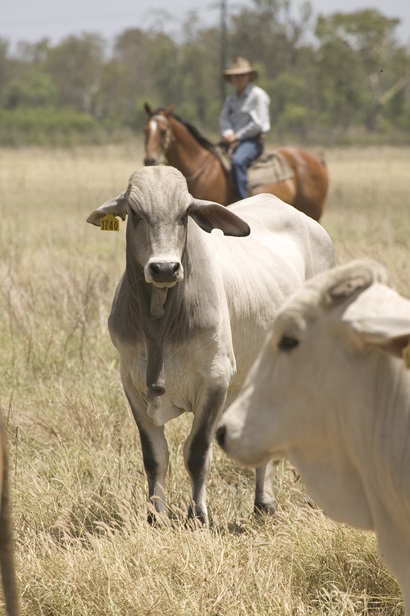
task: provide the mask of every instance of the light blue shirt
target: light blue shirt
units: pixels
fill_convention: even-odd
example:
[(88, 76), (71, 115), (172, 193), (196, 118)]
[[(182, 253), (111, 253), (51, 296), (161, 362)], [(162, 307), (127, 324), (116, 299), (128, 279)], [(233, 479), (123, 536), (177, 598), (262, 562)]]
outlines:
[(248, 84), (241, 94), (234, 92), (227, 97), (225, 101), (219, 118), (220, 128), (220, 132), (223, 136), (234, 133), (238, 140), (248, 139), (270, 130), (270, 120), (269, 113), (270, 99), (267, 93), (259, 87), (253, 84)]

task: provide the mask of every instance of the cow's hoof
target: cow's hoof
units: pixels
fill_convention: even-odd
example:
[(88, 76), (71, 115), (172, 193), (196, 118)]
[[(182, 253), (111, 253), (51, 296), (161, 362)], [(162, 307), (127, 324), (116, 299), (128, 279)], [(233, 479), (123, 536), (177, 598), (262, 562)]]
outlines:
[(170, 526), (170, 521), (168, 515), (164, 512), (157, 512), (153, 506), (148, 506), (147, 521), (150, 526), (161, 528)]
[(200, 528), (209, 528), (208, 515), (200, 507), (196, 506), (190, 506), (188, 510), (188, 523), (189, 527), (191, 527), (195, 529)]
[(271, 500), (265, 500), (262, 502), (255, 502), (254, 507), (254, 513), (257, 515), (275, 515), (277, 510), (277, 502), (273, 499)]

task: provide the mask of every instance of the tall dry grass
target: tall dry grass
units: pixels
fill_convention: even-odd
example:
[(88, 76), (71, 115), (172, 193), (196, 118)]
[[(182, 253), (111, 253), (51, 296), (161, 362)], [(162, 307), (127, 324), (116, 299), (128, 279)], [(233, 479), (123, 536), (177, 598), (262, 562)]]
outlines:
[[(0, 150), (0, 307), (1, 311), (0, 404), (8, 420), (13, 504), (18, 570), (23, 616), (189, 615), (225, 616), (399, 615), (404, 613), (399, 588), (379, 560), (373, 535), (331, 523), (309, 500), (300, 481), (286, 462), (279, 463), (277, 477), (278, 516), (274, 519), (253, 519), (253, 473), (232, 463), (216, 447), (209, 488), (211, 531), (192, 531), (184, 526), (189, 488), (182, 460), (182, 447), (189, 428), (189, 417), (182, 417), (166, 426), (171, 446), (169, 497), (174, 519), (169, 527), (154, 530), (146, 524), (146, 489), (138, 437), (120, 385), (117, 354), (108, 337), (106, 322), (115, 285), (124, 265), (124, 233), (101, 233), (84, 221), (91, 210), (124, 188), (129, 175), (142, 163), (142, 147), (83, 148), (72, 150)], [(366, 254), (388, 265), (394, 287), (410, 296), (408, 255), (409, 219), (408, 177), (410, 150), (388, 149), (327, 152), (331, 188), (323, 223), (334, 239), (339, 263)]]

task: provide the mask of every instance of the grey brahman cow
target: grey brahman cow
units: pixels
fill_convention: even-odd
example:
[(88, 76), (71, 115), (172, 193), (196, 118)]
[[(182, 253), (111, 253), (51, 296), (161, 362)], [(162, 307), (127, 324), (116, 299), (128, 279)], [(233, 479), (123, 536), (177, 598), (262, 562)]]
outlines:
[[(134, 172), (126, 190), (91, 213), (87, 220), (96, 226), (107, 213), (127, 219), (126, 238), (126, 268), (115, 294), (109, 321), (110, 336), (120, 355), (122, 384), (139, 430), (150, 499), (157, 513), (166, 513), (165, 486), (169, 454), (163, 424), (184, 412), (193, 412), (192, 428), (184, 446), (185, 465), (191, 479), (192, 495), (189, 514), (207, 527), (206, 482), (210, 468), (214, 435), (225, 405), (234, 399), (260, 349), (280, 305), (305, 279), (333, 265), (334, 257), (332, 242), (323, 228), (315, 221), (271, 195), (258, 195), (226, 208), (218, 204), (196, 200), (189, 194), (185, 178), (174, 167), (147, 167)], [(255, 508), (271, 511), (275, 506), (272, 486), (273, 466), (269, 464), (256, 470)]]
[(410, 370), (410, 302), (388, 287), (386, 270), (379, 264), (369, 259), (360, 259), (315, 276), (289, 298), (279, 312), (271, 334), (247, 378), (240, 394), (224, 415), (217, 433), (218, 442), (232, 458), (248, 465), (260, 465), (274, 457), (287, 457), (299, 471), (310, 494), (331, 518), (356, 527), (375, 531), (381, 555), (401, 585), (408, 610), (410, 605)]

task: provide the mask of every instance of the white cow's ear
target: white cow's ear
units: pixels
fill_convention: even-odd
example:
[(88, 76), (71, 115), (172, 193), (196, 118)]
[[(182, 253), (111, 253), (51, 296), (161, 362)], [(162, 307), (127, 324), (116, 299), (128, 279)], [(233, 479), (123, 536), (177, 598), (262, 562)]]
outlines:
[(250, 228), (248, 224), (230, 210), (219, 204), (203, 200), (195, 199), (191, 204), (189, 210), (189, 214), (203, 230), (210, 232), (214, 229), (219, 229), (223, 231), (224, 235), (242, 237), (250, 234)]
[(403, 349), (408, 345), (410, 338), (410, 301), (391, 289), (380, 283), (376, 283), (364, 291), (348, 306), (343, 315), (342, 321), (348, 325), (354, 337), (367, 345), (377, 346), (396, 356), (401, 356)]
[(404, 349), (410, 344), (410, 319), (405, 319), (390, 317), (371, 317), (349, 322), (350, 327), (354, 333), (365, 345), (376, 346), (397, 357), (401, 357)]
[(106, 202), (97, 209), (92, 212), (87, 218), (87, 222), (96, 226), (100, 226), (101, 218), (107, 214), (111, 213), (115, 216), (119, 216), (124, 221), (129, 211), (128, 197), (126, 190), (116, 197)]

